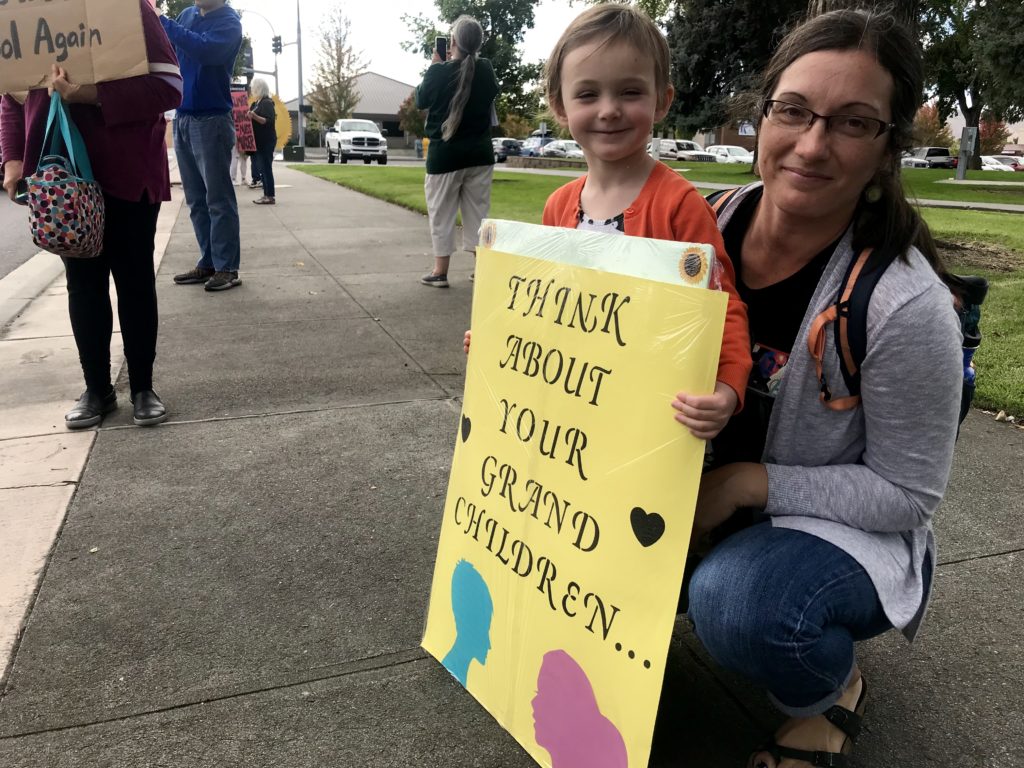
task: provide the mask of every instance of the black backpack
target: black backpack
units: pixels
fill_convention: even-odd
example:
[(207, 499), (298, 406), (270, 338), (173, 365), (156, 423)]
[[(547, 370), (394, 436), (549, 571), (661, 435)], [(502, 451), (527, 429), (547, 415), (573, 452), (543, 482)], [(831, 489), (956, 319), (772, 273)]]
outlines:
[[(834, 304), (816, 317), (809, 331), (808, 342), (821, 387), (819, 398), (827, 408), (846, 411), (860, 403), (860, 368), (866, 355), (867, 345), (867, 315), (871, 296), (879, 280), (898, 255), (894, 250), (885, 248), (874, 249), (866, 248), (852, 261), (845, 275)], [(988, 290), (988, 282), (982, 277), (949, 274), (943, 278), (954, 296), (963, 335), (963, 389), (958, 423), (962, 423), (969, 411), (975, 388), (975, 373), (973, 357), (981, 342), (980, 309)], [(841, 371), (849, 396), (834, 398), (823, 373), (822, 356), (825, 346), (826, 327), (833, 325), (835, 349), (839, 352)], [(738, 189), (716, 191), (706, 197), (716, 215), (724, 204)]]

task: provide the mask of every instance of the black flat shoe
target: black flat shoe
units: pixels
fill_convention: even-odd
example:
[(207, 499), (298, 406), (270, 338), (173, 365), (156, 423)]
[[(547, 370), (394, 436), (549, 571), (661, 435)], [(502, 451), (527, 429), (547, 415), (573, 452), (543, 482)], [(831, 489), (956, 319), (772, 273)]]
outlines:
[(133, 395), (131, 399), (133, 404), (133, 421), (136, 426), (152, 426), (166, 421), (167, 415), (165, 406), (153, 390), (143, 390)]
[(108, 394), (101, 396), (89, 390), (84, 391), (73, 408), (65, 416), (65, 424), (68, 429), (85, 429), (99, 424), (103, 417), (117, 408), (116, 394), (112, 388)]

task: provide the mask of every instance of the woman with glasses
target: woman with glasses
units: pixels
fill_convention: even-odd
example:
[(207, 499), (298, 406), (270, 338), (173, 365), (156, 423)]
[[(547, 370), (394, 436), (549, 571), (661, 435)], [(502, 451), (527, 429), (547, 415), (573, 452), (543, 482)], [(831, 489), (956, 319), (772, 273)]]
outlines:
[[(719, 208), (719, 224), (737, 272), (737, 289), (748, 306), (754, 364), (744, 408), (714, 442), (715, 467), (703, 477), (695, 525), (717, 542), (695, 570), (689, 585), (689, 613), (697, 635), (715, 660), (767, 689), (774, 704), (789, 717), (768, 744), (750, 755), (753, 768), (841, 765), (859, 730), (867, 689), (855, 658), (854, 643), (895, 628), (913, 640), (927, 606), (936, 555), (931, 521), (947, 484), (955, 440), (962, 379), (959, 324), (936, 249), (925, 224), (905, 198), (900, 181), (900, 154), (910, 144), (912, 123), (922, 97), (922, 69), (916, 43), (890, 15), (864, 11), (835, 11), (816, 17), (787, 35), (763, 74), (758, 141), (759, 181), (738, 190)], [(852, 259), (867, 248), (892, 249), (900, 255), (882, 275), (870, 300), (860, 402), (836, 411), (820, 398), (821, 387), (808, 344), (809, 325), (832, 305)], [(824, 373), (832, 388), (844, 388), (832, 333), (825, 336)]]

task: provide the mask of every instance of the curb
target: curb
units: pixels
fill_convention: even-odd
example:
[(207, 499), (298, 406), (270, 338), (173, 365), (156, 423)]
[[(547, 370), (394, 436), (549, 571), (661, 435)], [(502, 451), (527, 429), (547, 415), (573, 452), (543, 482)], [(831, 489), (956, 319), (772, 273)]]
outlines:
[(41, 251), (0, 280), (0, 331), (4, 330), (34, 300), (45, 291), (48, 286), (64, 273), (64, 267), (59, 257), (46, 251)]

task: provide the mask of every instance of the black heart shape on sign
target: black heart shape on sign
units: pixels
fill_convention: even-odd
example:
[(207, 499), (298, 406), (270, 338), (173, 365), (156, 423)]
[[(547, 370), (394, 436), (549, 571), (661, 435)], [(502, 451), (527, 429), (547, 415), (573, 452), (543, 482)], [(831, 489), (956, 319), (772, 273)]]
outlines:
[(466, 442), (469, 436), (471, 429), (471, 420), (467, 416), (463, 415), (461, 421), (461, 434), (463, 442)]
[(665, 530), (665, 521), (658, 513), (647, 513), (642, 507), (634, 507), (631, 512), (630, 519), (634, 535), (642, 546), (647, 547), (651, 546), (661, 538)]

